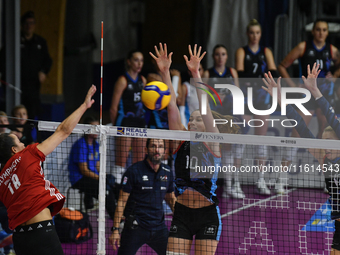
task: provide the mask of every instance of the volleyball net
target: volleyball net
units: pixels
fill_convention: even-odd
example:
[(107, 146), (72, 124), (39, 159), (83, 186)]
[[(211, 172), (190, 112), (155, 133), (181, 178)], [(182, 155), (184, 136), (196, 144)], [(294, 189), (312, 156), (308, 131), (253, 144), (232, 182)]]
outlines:
[[(330, 250), (333, 237), (334, 221), (329, 220), (332, 211), (338, 211), (328, 200), (329, 196), (325, 189), (325, 177), (336, 177), (339, 170), (336, 162), (330, 170), (329, 165), (318, 162), (308, 150), (313, 149), (322, 151), (331, 149), (335, 156), (340, 142), (335, 140), (308, 139), (273, 136), (257, 136), (253, 135), (191, 132), (108, 126), (79, 125), (78, 124), (71, 135), (63, 142), (47, 157), (44, 166), (45, 175), (67, 198), (67, 207), (86, 212), (89, 216), (93, 231), (93, 237), (79, 244), (71, 243), (62, 243), (65, 254), (117, 254), (109, 244), (108, 239), (111, 234), (113, 208), (109, 206), (107, 199), (112, 199), (107, 192), (111, 183), (117, 202), (119, 185), (127, 180), (122, 179), (125, 170), (135, 162), (143, 159), (146, 152), (146, 138), (165, 140), (165, 151), (163, 161), (175, 175), (173, 152), (177, 149), (179, 141), (191, 141), (190, 146), (197, 144), (219, 144), (221, 151), (221, 164), (211, 165), (201, 162), (210, 162), (203, 157), (195, 162), (194, 155), (190, 155), (188, 162), (192, 174), (200, 173), (200, 178), (216, 178), (217, 188), (215, 192), (219, 203), (219, 220), (221, 225), (205, 229), (205, 235), (217, 235), (219, 240), (215, 254), (327, 254)], [(70, 179), (70, 157), (77, 141), (91, 134), (96, 134), (100, 154), (98, 199), (85, 197), (85, 187), (74, 186)], [(141, 174), (140, 186), (136, 187), (142, 193), (158, 187), (153, 196), (144, 196), (145, 204), (142, 210), (149, 211), (145, 206), (151, 203), (148, 199), (162, 203), (166, 226), (171, 232), (172, 211), (160, 195), (162, 188), (156, 186), (170, 176), (157, 177), (158, 184), (153, 182), (150, 174)], [(52, 134), (60, 123), (40, 121), (38, 125), (39, 132), (45, 136)], [(188, 226), (200, 226), (210, 215), (200, 216), (196, 213), (188, 215)], [(98, 158), (96, 145), (91, 145), (94, 153), (83, 157), (88, 164)], [(138, 254), (154, 254), (154, 251), (146, 245), (139, 249)], [(189, 253), (194, 255), (200, 241), (194, 239)], [(199, 249), (211, 250), (210, 244), (200, 245)], [(112, 182), (106, 175), (111, 175), (116, 179)], [(126, 167), (120, 167), (117, 162), (124, 163)], [(333, 186), (331, 192), (339, 193)], [(287, 128), (286, 133), (290, 134), (291, 128)], [(123, 214), (132, 215), (131, 211)], [(131, 228), (136, 226), (127, 225)]]

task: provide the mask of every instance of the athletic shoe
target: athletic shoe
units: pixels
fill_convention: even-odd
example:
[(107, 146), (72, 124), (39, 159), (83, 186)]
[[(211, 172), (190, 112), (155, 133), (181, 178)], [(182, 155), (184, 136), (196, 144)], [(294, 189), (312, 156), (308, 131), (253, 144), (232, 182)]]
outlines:
[(284, 188), (283, 182), (282, 184), (279, 180), (275, 183), (275, 192), (278, 194), (284, 194), (286, 191)]
[(229, 198), (228, 192), (229, 193), (227, 190), (229, 190), (225, 187), (223, 188), (222, 197), (225, 198)]
[(271, 193), (266, 184), (264, 180), (264, 179), (259, 180), (261, 179), (259, 179), (257, 183), (257, 190), (259, 194), (266, 195), (270, 195)]
[(241, 199), (242, 199), (246, 197), (240, 186), (240, 183), (239, 182), (235, 182), (233, 186), (232, 192), (233, 191), (235, 195), (234, 198)]
[(224, 187), (224, 189), (222, 193), (222, 197), (224, 198), (228, 198), (231, 197), (237, 199), (241, 199), (245, 198), (245, 196), (241, 188), (239, 183), (235, 183), (232, 188), (228, 188)]

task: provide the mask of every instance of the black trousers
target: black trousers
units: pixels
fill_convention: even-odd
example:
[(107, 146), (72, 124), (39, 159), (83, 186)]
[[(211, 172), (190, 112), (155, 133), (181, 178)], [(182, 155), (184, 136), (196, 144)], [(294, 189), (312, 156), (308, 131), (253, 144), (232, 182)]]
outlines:
[[(98, 198), (99, 188), (99, 181), (88, 177), (82, 177), (82, 179), (81, 179), (72, 186), (73, 188), (78, 189), (85, 194), (85, 200), (87, 196), (88, 197), (94, 198)], [(113, 220), (116, 207), (115, 194), (115, 192), (114, 187), (107, 185), (106, 205), (106, 209), (111, 219)]]

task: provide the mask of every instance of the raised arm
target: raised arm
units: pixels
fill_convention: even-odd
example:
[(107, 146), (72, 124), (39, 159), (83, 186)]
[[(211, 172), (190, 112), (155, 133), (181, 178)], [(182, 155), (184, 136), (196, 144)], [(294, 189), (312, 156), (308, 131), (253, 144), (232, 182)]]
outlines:
[[(195, 83), (194, 86), (196, 86), (196, 90), (198, 98), (200, 111), (202, 113), (202, 106), (201, 102), (203, 93), (205, 93), (202, 89), (204, 88), (199, 71), (199, 69), (200, 63), (204, 56), (205, 56), (206, 52), (201, 53), (201, 49), (202, 50), (201, 46), (200, 46), (197, 51), (197, 46), (195, 43), (194, 47), (193, 52), (190, 45), (188, 47), (190, 60), (185, 54), (184, 57), (185, 61), (188, 68), (192, 75), (192, 77)], [(213, 127), (214, 120), (209, 104), (207, 104), (206, 114), (202, 114), (202, 117), (205, 127), (206, 131), (209, 132), (214, 132), (219, 133), (217, 126)]]
[(96, 91), (96, 86), (92, 85), (87, 94), (84, 103), (75, 111), (59, 125), (55, 132), (48, 138), (37, 146), (38, 149), (46, 156), (50, 154), (58, 145), (70, 135), (74, 128), (78, 123), (80, 119), (87, 109), (91, 107), (94, 102), (92, 98)]
[(164, 48), (160, 42), (158, 50), (156, 45), (155, 48), (155, 55), (150, 52), (151, 57), (155, 60), (160, 72), (163, 82), (168, 85), (171, 92), (171, 99), (169, 105), (167, 106), (168, 114), (168, 121), (170, 130), (186, 130), (181, 121), (180, 114), (176, 101), (176, 94), (172, 85), (171, 78), (169, 70), (172, 62), (171, 58), (173, 53), (167, 54), (167, 46), (168, 45), (164, 44)]
[[(315, 138), (315, 137), (308, 128), (306, 124), (302, 118), (291, 105), (287, 105), (286, 108), (286, 114), (289, 119), (292, 119), (296, 121), (296, 123), (292, 121), (291, 120), (292, 125), (298, 124), (295, 127), (295, 128), (302, 139), (303, 138)], [(275, 81), (273, 77), (270, 72), (267, 74), (265, 74), (265, 79), (264, 77), (263, 81), (266, 86), (267, 87), (263, 86), (261, 87), (266, 91), (272, 96), (277, 90), (279, 104), (281, 105), (281, 99), (280, 101), (281, 95), (281, 77), (278, 78), (277, 83)], [(309, 148), (308, 151), (318, 160), (321, 165), (323, 160), (323, 155), (321, 150), (319, 149)]]
[(318, 88), (317, 83), (317, 78), (321, 70), (317, 70), (319, 69), (319, 64), (314, 63), (312, 70), (310, 70), (310, 66), (308, 64), (307, 68), (307, 72), (308, 74), (307, 78), (303, 76), (302, 76), (305, 86), (311, 93), (316, 100), (317, 103), (320, 108), (325, 116), (330, 126), (332, 127), (336, 134), (339, 139), (340, 139), (340, 125), (339, 120), (338, 120), (333, 108), (322, 94)]

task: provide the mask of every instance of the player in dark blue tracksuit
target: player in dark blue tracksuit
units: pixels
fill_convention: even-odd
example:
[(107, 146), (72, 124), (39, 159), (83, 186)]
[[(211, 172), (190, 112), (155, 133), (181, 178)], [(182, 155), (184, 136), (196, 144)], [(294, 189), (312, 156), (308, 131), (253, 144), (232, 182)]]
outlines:
[[(110, 238), (110, 243), (116, 250), (116, 241), (119, 247), (118, 254), (124, 255), (135, 254), (142, 245), (147, 244), (159, 254), (166, 254), (166, 250), (168, 237), (168, 230), (165, 224), (163, 206), (162, 202), (165, 199), (173, 210), (176, 198), (174, 194), (173, 179), (173, 173), (168, 166), (160, 163), (164, 156), (165, 146), (164, 140), (160, 139), (149, 139), (147, 140), (146, 149), (147, 155), (145, 159), (134, 164), (124, 173), (122, 180), (122, 188), (116, 210), (114, 219), (113, 232)], [(121, 236), (119, 236), (119, 226), (124, 211), (125, 223)]]
[[(332, 249), (331, 254), (339, 254), (340, 250), (340, 204), (339, 183), (340, 179), (338, 175), (340, 171), (340, 150), (333, 150), (327, 149), (323, 150), (319, 149), (309, 149), (309, 151), (318, 161), (320, 165), (319, 166), (325, 175), (326, 186), (329, 192), (330, 197), (329, 201), (332, 208), (331, 211), (330, 219), (336, 219), (335, 224), (335, 233), (333, 239)], [(309, 64), (307, 69), (308, 77), (307, 79), (303, 76), (305, 87), (311, 91), (317, 105), (321, 110), (325, 116), (330, 126), (325, 128), (322, 135), (322, 139), (340, 140), (340, 124), (334, 112), (334, 110), (330, 104), (318, 88), (316, 79), (321, 70), (317, 71), (319, 67), (315, 62), (311, 72), (309, 68)], [(300, 136), (304, 138), (315, 138), (313, 134), (311, 133), (303, 119), (291, 105), (286, 105), (286, 114), (289, 119), (293, 119), (297, 122), (297, 126), (295, 128)], [(272, 94), (272, 88), (277, 86), (280, 91), (280, 81), (277, 85), (274, 80), (269, 78), (268, 77), (266, 83), (267, 87), (266, 91)]]

